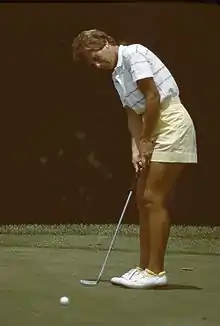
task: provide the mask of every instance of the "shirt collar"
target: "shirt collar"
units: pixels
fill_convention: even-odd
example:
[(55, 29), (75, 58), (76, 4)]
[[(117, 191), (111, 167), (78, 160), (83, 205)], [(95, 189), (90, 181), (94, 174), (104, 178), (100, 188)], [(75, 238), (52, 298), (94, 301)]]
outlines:
[(118, 68), (122, 66), (122, 55), (124, 46), (123, 45), (119, 45), (118, 50), (118, 60), (116, 65), (114, 69), (114, 71)]

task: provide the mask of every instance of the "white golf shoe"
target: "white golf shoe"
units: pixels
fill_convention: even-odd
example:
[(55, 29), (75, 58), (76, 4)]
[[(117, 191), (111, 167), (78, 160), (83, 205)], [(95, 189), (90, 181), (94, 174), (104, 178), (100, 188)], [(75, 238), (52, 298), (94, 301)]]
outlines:
[(114, 284), (120, 285), (128, 288), (135, 289), (145, 289), (158, 287), (162, 286), (166, 286), (168, 282), (167, 279), (166, 272), (164, 271), (158, 274), (156, 274), (148, 270), (143, 270), (139, 268), (137, 268), (131, 270), (127, 273), (123, 275), (120, 277), (115, 277), (110, 280)]
[(135, 275), (138, 275), (144, 270), (139, 267), (137, 267), (135, 268), (130, 270), (121, 276), (119, 277), (115, 277), (111, 278), (110, 282), (114, 284), (115, 285), (124, 285), (124, 281), (128, 281), (132, 279)]

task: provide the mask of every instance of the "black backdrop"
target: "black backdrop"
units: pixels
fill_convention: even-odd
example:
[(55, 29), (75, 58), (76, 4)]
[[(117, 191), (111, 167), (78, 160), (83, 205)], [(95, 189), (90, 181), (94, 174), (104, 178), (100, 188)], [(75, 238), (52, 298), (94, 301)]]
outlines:
[[(195, 224), (219, 224), (218, 200), (219, 196), (219, 142), (220, 138), (219, 125), (219, 100), (220, 50), (219, 46), (220, 8), (214, 5), (172, 3), (168, 4), (100, 3), (8, 4), (0, 4), (1, 50), (1, 75), (2, 79), (1, 96), (1, 158), (2, 186), (1, 223), (56, 223), (97, 222), (102, 223), (115, 222), (122, 208), (133, 173), (130, 155), (130, 140), (126, 124), (126, 117), (111, 81), (111, 74), (73, 65), (71, 53), (71, 41), (82, 29), (101, 28), (119, 40), (144, 44), (153, 50), (171, 70), (179, 84), (182, 100), (187, 107), (196, 125), (199, 153), (199, 164), (188, 168), (180, 180), (176, 192), (176, 198), (172, 205), (173, 219), (174, 223)], [(83, 150), (90, 152), (89, 145), (99, 160), (113, 176), (108, 180), (87, 162)], [(125, 223), (137, 223), (137, 216), (134, 201), (126, 217)], [(82, 145), (75, 135), (75, 130), (81, 130), (87, 135)], [(82, 184), (92, 199), (90, 206), (85, 194), (79, 195)]]

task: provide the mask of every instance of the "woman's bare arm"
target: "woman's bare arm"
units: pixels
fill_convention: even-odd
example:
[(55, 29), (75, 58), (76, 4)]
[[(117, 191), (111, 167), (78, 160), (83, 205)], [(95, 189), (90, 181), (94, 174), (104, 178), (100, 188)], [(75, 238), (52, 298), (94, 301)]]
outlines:
[(143, 124), (142, 120), (141, 115), (136, 114), (131, 108), (127, 107), (126, 108), (127, 115), (128, 121), (128, 128), (131, 134), (132, 138), (132, 151), (139, 151), (139, 147), (141, 136), (141, 134), (143, 130)]

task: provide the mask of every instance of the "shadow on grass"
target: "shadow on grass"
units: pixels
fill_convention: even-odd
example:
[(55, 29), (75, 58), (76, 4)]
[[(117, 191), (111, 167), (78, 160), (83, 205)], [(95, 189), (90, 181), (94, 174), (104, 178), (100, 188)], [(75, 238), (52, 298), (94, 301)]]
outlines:
[(192, 285), (175, 284), (169, 284), (169, 285), (162, 287), (153, 289), (156, 290), (163, 290), (161, 291), (166, 290), (202, 290), (202, 288)]
[[(176, 284), (168, 284), (167, 286), (154, 288), (150, 289), (145, 289), (148, 290), (154, 290), (158, 291), (171, 290), (203, 290), (201, 289), (203, 288), (192, 285)], [(99, 284), (94, 285), (97, 286), (102, 283), (104, 283), (111, 284), (109, 280), (107, 279), (102, 279)], [(129, 289), (119, 285), (113, 285), (111, 286), (120, 287), (122, 288)], [(94, 279), (87, 279), (90, 281), (97, 281)]]
[[(176, 290), (202, 290), (202, 288), (192, 285), (173, 284), (169, 284), (169, 285), (163, 287), (159, 287), (147, 289), (141, 289), (143, 290), (147, 290), (147, 291), (151, 290), (155, 291), (159, 291)], [(126, 288), (122, 286), (121, 286), (123, 288), (128, 289), (130, 288)]]

